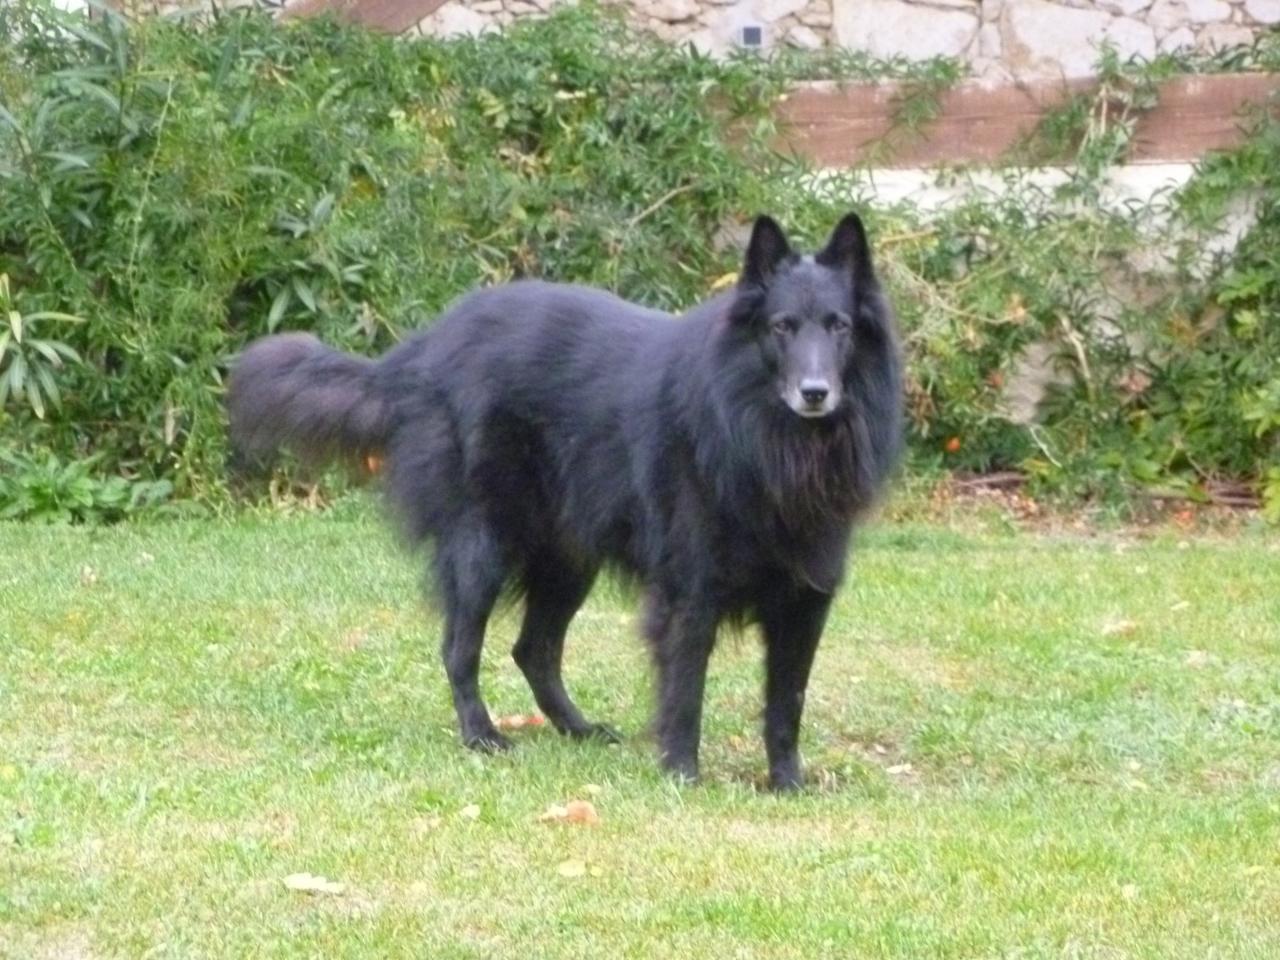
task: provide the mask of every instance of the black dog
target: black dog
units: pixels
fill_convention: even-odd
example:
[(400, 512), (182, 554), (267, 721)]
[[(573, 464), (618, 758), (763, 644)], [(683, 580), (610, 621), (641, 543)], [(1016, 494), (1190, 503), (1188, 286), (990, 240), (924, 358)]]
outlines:
[(663, 766), (683, 779), (697, 778), (703, 685), (718, 624), (726, 618), (761, 623), (767, 657), (765, 739), (772, 785), (792, 789), (802, 780), (796, 740), (808, 676), (833, 593), (840, 582), (854, 520), (868, 507), (895, 461), (900, 441), (900, 362), (891, 313), (877, 283), (862, 222), (850, 213), (815, 257), (796, 255), (773, 219), (756, 220), (739, 284), (677, 319), (592, 289), (525, 281), (471, 294), (432, 326), (374, 362), (334, 352), (308, 335), (271, 336), (251, 346), (235, 367), (227, 392), (233, 437), (241, 451), (261, 455), (284, 443), (309, 456), (378, 455), (385, 459), (387, 487), (413, 541), (433, 540), (435, 572), (447, 619), (442, 652), (464, 741), (471, 748), (506, 748), (478, 692), (478, 669), (487, 618), (505, 585), (522, 591), (526, 612), (513, 654), (544, 714), (559, 731), (577, 737), (617, 735), (584, 718), (565, 690), (560, 670), (566, 629), (602, 566), (609, 563), (641, 578), (647, 594), (646, 630), (660, 675), (658, 733)]

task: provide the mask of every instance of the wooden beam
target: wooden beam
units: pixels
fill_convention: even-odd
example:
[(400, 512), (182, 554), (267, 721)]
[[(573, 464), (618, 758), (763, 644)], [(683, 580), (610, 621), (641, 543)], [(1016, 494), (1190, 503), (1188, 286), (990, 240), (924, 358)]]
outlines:
[[(994, 86), (963, 84), (941, 94), (939, 116), (918, 131), (900, 131), (885, 142), (892, 128), (897, 87), (889, 85), (840, 86), (830, 83), (806, 85), (787, 94), (777, 108), (780, 132), (777, 145), (823, 167), (853, 166), (873, 160), (879, 166), (908, 168), (958, 164), (992, 164), (1008, 158), (1009, 151), (1031, 133), (1043, 117), (1073, 95), (1091, 90), (1092, 80)], [(1222, 74), (1178, 77), (1161, 84), (1158, 104), (1139, 118), (1129, 160), (1136, 163), (1192, 161), (1209, 151), (1229, 148), (1242, 142), (1245, 109), (1261, 106), (1280, 91), (1280, 74)]]

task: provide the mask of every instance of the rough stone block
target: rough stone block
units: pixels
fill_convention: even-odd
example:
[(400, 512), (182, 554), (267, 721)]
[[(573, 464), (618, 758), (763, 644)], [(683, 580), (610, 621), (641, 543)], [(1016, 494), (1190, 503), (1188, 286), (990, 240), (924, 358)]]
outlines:
[(1252, 43), (1254, 34), (1248, 27), (1231, 24), (1212, 24), (1202, 29), (1197, 36), (1197, 46), (1203, 50), (1217, 50)]
[(1245, 0), (1244, 7), (1246, 14), (1258, 23), (1270, 25), (1280, 23), (1280, 0)]
[(1106, 26), (1102, 39), (1114, 46), (1122, 59), (1137, 55), (1149, 60), (1156, 54), (1156, 35), (1152, 27), (1142, 21), (1130, 18), (1115, 18)]
[(965, 53), (978, 34), (979, 18), (976, 9), (937, 9), (897, 0), (833, 0), (833, 19), (835, 38), (843, 46), (866, 51), (878, 57), (903, 56), (912, 59), (925, 59), (935, 56), (959, 56)]
[(814, 50), (821, 49), (824, 45), (823, 38), (813, 30), (803, 25), (798, 24), (788, 28), (784, 38), (786, 44), (793, 47), (806, 50)]
[(1194, 47), (1196, 40), (1194, 32), (1188, 27), (1182, 27), (1165, 35), (1159, 42), (1158, 47), (1161, 52), (1174, 52), (1181, 49)]
[(1231, 5), (1223, 0), (1184, 0), (1188, 15), (1191, 21), (1198, 23), (1205, 23), (1225, 21), (1229, 19), (1232, 11)]
[(647, 16), (665, 23), (675, 23), (693, 20), (699, 12), (699, 4), (693, 0), (642, 0), (637, 6), (637, 11)]
[(1114, 18), (1104, 11), (1068, 8), (1042, 0), (1019, 0), (1006, 6), (1003, 20), (1004, 55), (1011, 70), (1019, 76), (1056, 76), (1079, 77), (1091, 75), (1098, 56), (1097, 45), (1106, 35), (1106, 30)]

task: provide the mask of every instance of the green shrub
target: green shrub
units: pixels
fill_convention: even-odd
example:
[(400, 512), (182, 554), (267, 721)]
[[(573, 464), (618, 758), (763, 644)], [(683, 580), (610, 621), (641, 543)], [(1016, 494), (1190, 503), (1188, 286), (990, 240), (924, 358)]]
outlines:
[(56, 456), (46, 455), (41, 458), (0, 454), (0, 519), (13, 519), (70, 522), (109, 522), (139, 513), (160, 504), (169, 497), (172, 487), (169, 481), (131, 481), (119, 476), (100, 478), (94, 475), (94, 458), (64, 464)]
[[(225, 446), (218, 395), (227, 360), (248, 339), (276, 329), (307, 328), (349, 349), (381, 351), (405, 329), (427, 323), (446, 303), (470, 287), (523, 275), (544, 275), (601, 284), (667, 307), (689, 302), (725, 262), (706, 242), (725, 218), (752, 204), (748, 159), (721, 137), (720, 116), (759, 101), (763, 80), (747, 69), (724, 69), (655, 42), (637, 46), (619, 25), (583, 10), (480, 41), (412, 44), (319, 19), (279, 25), (263, 14), (231, 14), (200, 27), (163, 19), (79, 21), (24, 0), (0, 15), (0, 85), (7, 108), (0, 116), (0, 263), (27, 311), (59, 310), (86, 318), (68, 340), (85, 363), (60, 371), (62, 416), (42, 422), (11, 406), (11, 422), (27, 442), (72, 457), (100, 454), (103, 469), (173, 479), (182, 495), (217, 495)], [(52, 23), (72, 23), (75, 37), (54, 39)]]
[[(92, 458), (94, 476), (171, 482), (178, 497), (225, 498), (222, 379), (231, 356), (249, 339), (277, 329), (307, 329), (344, 348), (375, 354), (472, 287), (525, 275), (596, 284), (663, 308), (688, 306), (735, 266), (740, 252), (721, 232), (767, 209), (812, 244), (851, 204), (864, 206), (909, 348), (912, 461), (918, 468), (1023, 469), (1044, 489), (1094, 496), (1148, 483), (1195, 493), (1209, 480), (1234, 477), (1272, 491), (1280, 424), (1280, 268), (1280, 135), (1265, 116), (1245, 148), (1207, 161), (1190, 189), (1125, 212), (1105, 208), (1098, 188), (1171, 62), (1140, 67), (1104, 60), (1103, 96), (1122, 103), (1120, 125), (1097, 124), (1097, 100), (1077, 99), (1051, 129), (1080, 162), (1078, 176), (1059, 189), (1041, 189), (1011, 168), (1003, 191), (979, 192), (939, 214), (862, 204), (869, 184), (860, 170), (814, 180), (803, 167), (768, 150), (771, 101), (795, 76), (893, 77), (906, 80), (898, 134), (930, 121), (938, 93), (959, 76), (954, 63), (880, 64), (852, 55), (717, 62), (633, 33), (589, 4), (476, 39), (406, 42), (319, 18), (276, 23), (263, 13), (237, 11), (202, 22), (60, 15), (41, 0), (19, 0), (0, 8), (0, 274), (7, 274), (6, 309), (24, 318), (25, 345), (10, 336), (0, 351), (0, 427), (6, 447), (54, 453), (61, 465)], [(1002, 391), (1025, 350), (1048, 345), (1065, 376), (1032, 426), (1011, 421)], [(1233, 255), (1204, 262), (1202, 247), (1236, 197), (1260, 192), (1260, 218)], [(1141, 248), (1165, 255), (1163, 273), (1135, 268), (1130, 255)]]

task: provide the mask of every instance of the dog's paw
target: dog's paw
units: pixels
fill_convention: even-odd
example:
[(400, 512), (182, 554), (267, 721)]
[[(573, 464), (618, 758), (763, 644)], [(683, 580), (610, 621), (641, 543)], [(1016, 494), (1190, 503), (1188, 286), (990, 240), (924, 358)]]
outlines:
[(774, 793), (794, 793), (799, 791), (803, 788), (804, 782), (802, 770), (798, 760), (793, 759), (775, 764), (770, 770), (769, 787)]
[(771, 777), (769, 783), (769, 788), (772, 792), (780, 794), (792, 794), (800, 792), (804, 785), (802, 777), (795, 777)]
[(495, 730), (491, 730), (463, 737), (463, 744), (469, 749), (484, 753), (498, 753), (511, 750), (514, 746), (511, 740)]
[(576, 740), (594, 740), (605, 744), (614, 745), (622, 743), (622, 735), (615, 729), (607, 724), (599, 723), (590, 723), (583, 727), (566, 731), (567, 735)]
[(681, 785), (692, 785), (697, 783), (699, 779), (699, 768), (696, 760), (686, 758), (676, 759), (664, 757), (662, 761), (663, 770), (674, 780)]

